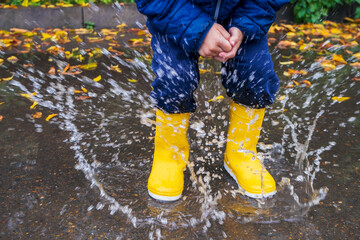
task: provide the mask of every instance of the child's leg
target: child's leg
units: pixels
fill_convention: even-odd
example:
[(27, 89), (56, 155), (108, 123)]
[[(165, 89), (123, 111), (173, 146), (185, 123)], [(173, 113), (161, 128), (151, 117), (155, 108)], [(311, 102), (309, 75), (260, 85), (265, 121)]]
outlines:
[(152, 39), (152, 47), (154, 54), (152, 64), (156, 77), (152, 85), (153, 89), (151, 96), (155, 101), (158, 109), (156, 115), (155, 149), (152, 168), (148, 183), (148, 191), (150, 196), (156, 199), (164, 201), (173, 201), (180, 198), (183, 190), (184, 180), (183, 172), (185, 169), (189, 154), (189, 145), (187, 139), (187, 131), (189, 124), (189, 120), (190, 112), (194, 112), (196, 107), (193, 94), (199, 83), (198, 56), (188, 54), (165, 37), (160, 35), (154, 35)]
[(226, 63), (223, 78), (223, 82), (228, 94), (233, 100), (230, 106), (230, 120), (227, 138), (228, 138), (225, 154), (225, 167), (232, 177), (236, 180), (240, 187), (244, 189), (247, 196), (255, 198), (271, 196), (276, 193), (276, 185), (275, 181), (256, 156), (256, 146), (259, 138), (265, 110), (265, 106), (273, 103), (277, 89), (279, 85), (279, 81), (273, 69), (273, 65), (270, 54), (268, 50), (267, 39), (265, 38), (256, 42), (246, 42), (242, 43), (241, 48), (237, 56)]
[(279, 87), (279, 80), (273, 69), (273, 63), (268, 48), (267, 38), (264, 38), (258, 41), (243, 42), (240, 47), (238, 53), (235, 57), (226, 62), (224, 67), (226, 70), (223, 76), (223, 84), (226, 89), (228, 96), (232, 98), (236, 103), (255, 108), (263, 108), (273, 103), (277, 91)]
[(196, 104), (193, 97), (193, 93), (199, 85), (198, 55), (187, 53), (165, 36), (156, 34), (152, 37), (151, 45), (153, 50), (153, 59), (152, 64), (153, 70), (156, 75), (156, 78), (152, 84), (153, 90), (150, 95), (155, 101), (158, 108), (168, 113), (180, 113), (195, 112)]

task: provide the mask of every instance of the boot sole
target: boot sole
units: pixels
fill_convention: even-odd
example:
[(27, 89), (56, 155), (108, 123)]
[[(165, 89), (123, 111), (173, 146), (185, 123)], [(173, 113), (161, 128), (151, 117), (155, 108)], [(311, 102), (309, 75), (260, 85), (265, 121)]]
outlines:
[(242, 188), (238, 182), (237, 178), (236, 177), (232, 171), (227, 165), (224, 161), (224, 167), (225, 169), (236, 182), (239, 188), (243, 190), (245, 195), (252, 198), (258, 199), (262, 198), (266, 198), (271, 197), (276, 194), (277, 191), (276, 190), (272, 192), (264, 194), (255, 194), (247, 192), (246, 190)]
[(171, 201), (175, 201), (181, 198), (182, 194), (181, 194), (177, 196), (163, 196), (152, 193), (148, 190), (149, 195), (153, 198), (157, 200), (169, 202)]

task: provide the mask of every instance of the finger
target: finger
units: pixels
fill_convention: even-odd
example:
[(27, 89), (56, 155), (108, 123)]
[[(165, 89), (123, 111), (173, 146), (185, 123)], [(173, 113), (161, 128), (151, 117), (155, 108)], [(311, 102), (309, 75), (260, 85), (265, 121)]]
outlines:
[(221, 47), (221, 50), (227, 52), (231, 51), (232, 47), (232, 46), (229, 41), (225, 39), (221, 36), (220, 37), (219, 41), (217, 45), (220, 49)]
[(230, 34), (224, 27), (219, 24), (217, 25), (217, 29), (224, 38), (228, 40), (229, 39), (231, 35)]
[(241, 31), (242, 30), (237, 29), (236, 27), (232, 27), (232, 29), (231, 27), (229, 31), (231, 35), (231, 38), (230, 36), (229, 41), (233, 47), (237, 42), (242, 42), (243, 35)]
[(218, 56), (222, 58), (229, 59), (235, 57), (237, 52), (237, 48), (234, 47), (230, 52), (223, 52), (218, 55)]

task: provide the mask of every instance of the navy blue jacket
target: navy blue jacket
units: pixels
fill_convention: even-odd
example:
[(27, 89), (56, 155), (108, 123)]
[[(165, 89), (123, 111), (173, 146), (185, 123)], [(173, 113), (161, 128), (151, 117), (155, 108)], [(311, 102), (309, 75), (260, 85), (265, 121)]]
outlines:
[(165, 35), (188, 52), (197, 52), (201, 45), (204, 38), (211, 27), (216, 22), (226, 24), (228, 28), (235, 26), (239, 28), (247, 38), (254, 39), (259, 39), (265, 36), (274, 20), (277, 12), (283, 5), (289, 2), (289, 0), (136, 0), (138, 10), (148, 18), (147, 25), (152, 34), (160, 33)]

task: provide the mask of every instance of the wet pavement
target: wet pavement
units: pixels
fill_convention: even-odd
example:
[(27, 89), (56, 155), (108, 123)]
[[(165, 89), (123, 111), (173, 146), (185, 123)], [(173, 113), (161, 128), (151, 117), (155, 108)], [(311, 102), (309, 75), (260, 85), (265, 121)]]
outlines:
[[(0, 39), (19, 39), (20, 43), (13, 40), (11, 47), (1, 47), (0, 58), (5, 60), (0, 67), (0, 135), (0, 197), (0, 239), (227, 239), (359, 239), (359, 174), (360, 160), (359, 135), (360, 125), (359, 70), (351, 64), (358, 62), (357, 58), (351, 55), (359, 52), (358, 45), (343, 47), (347, 42), (340, 35), (332, 36), (304, 35), (291, 36), (289, 26), (276, 26), (269, 35), (270, 49), (281, 84), (277, 101), (267, 110), (259, 146), (260, 157), (277, 182), (279, 191), (273, 199), (253, 200), (243, 196), (222, 166), (227, 127), (227, 114), (229, 101), (220, 83), (220, 64), (210, 60), (200, 60), (202, 81), (196, 93), (197, 111), (191, 116), (189, 134), (191, 148), (190, 165), (185, 173), (185, 188), (182, 199), (173, 203), (159, 203), (148, 196), (146, 186), (151, 167), (154, 129), (154, 110), (148, 96), (151, 90), (151, 53), (145, 31), (120, 26), (111, 33), (104, 31), (90, 34), (84, 31), (68, 30), (64, 33), (41, 29), (31, 33), (13, 32), (0, 34)], [(336, 26), (345, 34), (353, 34), (353, 41), (360, 42), (350, 25)], [(342, 55), (347, 63), (331, 62), (334, 54)], [(310, 48), (300, 50), (302, 37)], [(10, 56), (16, 56), (19, 60), (11, 64)], [(328, 57), (329, 62), (318, 61), (319, 57)], [(307, 31), (299, 27), (295, 33)], [(27, 41), (32, 43), (31, 49), (26, 47)], [(288, 69), (298, 69), (296, 74)], [(338, 38), (346, 42), (340, 45)], [(319, 50), (325, 43), (327, 48)], [(325, 38), (320, 42), (313, 39)]]

